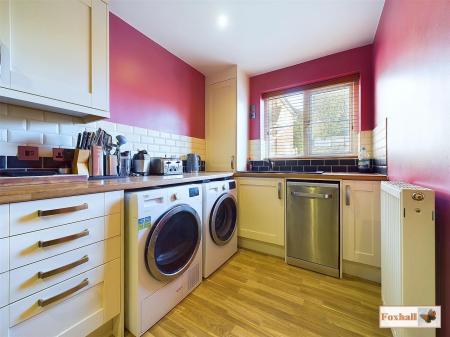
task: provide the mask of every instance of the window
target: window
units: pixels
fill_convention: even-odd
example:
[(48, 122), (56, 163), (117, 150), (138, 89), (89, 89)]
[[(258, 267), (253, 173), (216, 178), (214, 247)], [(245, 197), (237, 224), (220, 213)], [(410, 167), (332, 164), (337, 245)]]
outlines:
[(264, 100), (264, 112), (263, 125), (265, 138), (263, 142), (263, 155), (268, 158), (321, 157), (357, 155), (357, 145), (359, 105), (359, 80), (353, 80), (344, 82), (294, 90), (288, 93), (266, 96)]

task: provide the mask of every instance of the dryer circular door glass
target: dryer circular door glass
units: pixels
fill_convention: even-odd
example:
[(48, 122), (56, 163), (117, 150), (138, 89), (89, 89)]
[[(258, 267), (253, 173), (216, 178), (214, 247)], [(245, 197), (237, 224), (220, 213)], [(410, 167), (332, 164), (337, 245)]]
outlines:
[(152, 228), (147, 239), (145, 249), (145, 260), (147, 269), (155, 279), (162, 281), (169, 281), (174, 279), (185, 271), (190, 265), (195, 257), (200, 244), (201, 236), (201, 221), (196, 211), (188, 205), (183, 204), (173, 207), (159, 218)]
[(210, 217), (210, 233), (213, 240), (217, 245), (225, 245), (233, 236), (236, 230), (237, 226), (237, 211), (236, 200), (233, 195), (229, 194), (224, 194), (218, 198), (213, 207)]

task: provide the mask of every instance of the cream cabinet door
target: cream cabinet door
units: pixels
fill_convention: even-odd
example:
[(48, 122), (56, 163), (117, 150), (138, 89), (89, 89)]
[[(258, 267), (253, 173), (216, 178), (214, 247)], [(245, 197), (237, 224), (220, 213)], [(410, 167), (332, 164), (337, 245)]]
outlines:
[(0, 308), (0, 336), (8, 336), (9, 318), (9, 308), (7, 305), (6, 307)]
[(205, 118), (206, 126), (206, 147), (207, 167), (208, 171), (226, 171), (235, 170), (236, 140), (236, 79), (233, 78), (228, 80), (208, 85), (206, 88), (206, 114)]
[(342, 190), (343, 196), (343, 259), (377, 267), (380, 267), (380, 182), (364, 181), (344, 181)]
[(264, 178), (238, 178), (238, 215), (238, 235), (242, 237), (282, 246), (284, 245), (284, 200), (285, 196), (284, 189), (284, 183), (282, 179)]
[[(0, 6), (2, 10), (9, 6), (9, 19), (10, 25), (9, 40), (2, 41), (6, 50), (4, 54), (9, 54), (9, 75), (4, 75), (2, 79), (7, 80), (9, 76), (11, 89), (44, 97), (108, 111), (108, 9), (106, 3), (100, 0), (52, 0), (38, 1), (2, 0)], [(6, 16), (3, 12), (0, 17)], [(1, 26), (5, 25), (2, 21)]]
[(10, 35), (10, 29), (9, 5), (9, 1), (1, 0), (0, 3), (0, 87), (10, 88), (10, 61), (9, 57)]

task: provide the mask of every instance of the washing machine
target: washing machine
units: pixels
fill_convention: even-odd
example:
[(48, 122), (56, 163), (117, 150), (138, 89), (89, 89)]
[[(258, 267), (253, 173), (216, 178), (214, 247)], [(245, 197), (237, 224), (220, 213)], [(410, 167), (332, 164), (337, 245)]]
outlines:
[(202, 281), (202, 184), (191, 184), (165, 188), (126, 193), (125, 256), (125, 326), (135, 336), (141, 336), (192, 291)]
[(203, 184), (203, 277), (207, 277), (215, 271), (237, 252), (237, 192), (235, 180), (228, 180), (207, 182)]

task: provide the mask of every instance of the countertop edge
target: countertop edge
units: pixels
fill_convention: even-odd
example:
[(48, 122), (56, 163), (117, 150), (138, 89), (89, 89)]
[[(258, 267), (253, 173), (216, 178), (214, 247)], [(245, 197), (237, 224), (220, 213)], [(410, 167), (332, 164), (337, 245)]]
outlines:
[(385, 181), (389, 179), (387, 175), (372, 173), (333, 173), (313, 174), (297, 172), (236, 172), (233, 177), (249, 177), (272, 178), (302, 179), (333, 180), (350, 180), (373, 181)]
[(208, 180), (221, 179), (234, 176), (232, 172), (207, 172), (196, 174), (186, 174), (181, 177), (154, 176), (142, 177), (134, 177), (89, 181), (81, 183), (48, 183), (28, 185), (13, 185), (0, 187), (0, 204), (4, 204), (56, 198), (98, 193), (102, 193), (122, 190), (126, 191), (133, 190), (138, 190), (148, 188), (152, 188), (165, 187), (173, 185), (191, 183), (196, 183)]

